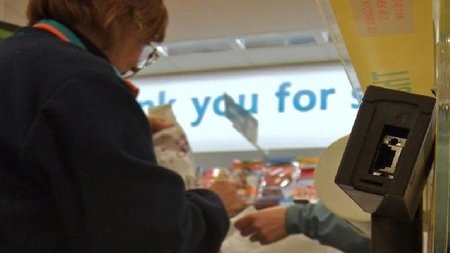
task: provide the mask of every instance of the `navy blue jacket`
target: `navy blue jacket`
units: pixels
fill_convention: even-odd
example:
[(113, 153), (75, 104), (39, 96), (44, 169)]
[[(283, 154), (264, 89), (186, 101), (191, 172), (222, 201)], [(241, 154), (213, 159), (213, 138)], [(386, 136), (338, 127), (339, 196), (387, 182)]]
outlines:
[(184, 252), (189, 253), (217, 253), (230, 224), (224, 208), (217, 195), (207, 190), (197, 190), (185, 191), (182, 178), (175, 173), (156, 164), (150, 132), (146, 117), (130, 90), (118, 76), (105, 57), (87, 41), (89, 51), (60, 40), (46, 31), (33, 28), (23, 28), (12, 37), (0, 42), (0, 174), (0, 252), (53, 253), (79, 252), (90, 253)]

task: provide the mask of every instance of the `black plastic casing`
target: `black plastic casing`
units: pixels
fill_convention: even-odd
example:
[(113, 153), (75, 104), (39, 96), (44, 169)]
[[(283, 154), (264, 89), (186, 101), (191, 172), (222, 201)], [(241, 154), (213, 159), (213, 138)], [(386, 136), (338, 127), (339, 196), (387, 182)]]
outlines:
[[(363, 210), (369, 213), (400, 219), (412, 220), (422, 197), (422, 192), (434, 159), (435, 119), (435, 98), (373, 86), (369, 86), (366, 91), (355, 121), (334, 182), (347, 193)], [(389, 174), (379, 164), (389, 164), (393, 159), (397, 163)], [(393, 143), (396, 138), (405, 141), (402, 147), (383, 143), (383, 140), (389, 140)]]

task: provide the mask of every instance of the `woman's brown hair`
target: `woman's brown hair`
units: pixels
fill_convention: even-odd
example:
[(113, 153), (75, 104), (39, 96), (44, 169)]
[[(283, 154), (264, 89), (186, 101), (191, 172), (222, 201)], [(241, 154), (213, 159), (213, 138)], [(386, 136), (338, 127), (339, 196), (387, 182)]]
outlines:
[(168, 15), (167, 10), (162, 0), (29, 0), (27, 13), (30, 26), (31, 25), (42, 19), (55, 19), (69, 26), (81, 25), (94, 31), (105, 35), (111, 41), (119, 41), (131, 31), (138, 31), (137, 37), (147, 42), (161, 42), (164, 40), (166, 27), (168, 22)]

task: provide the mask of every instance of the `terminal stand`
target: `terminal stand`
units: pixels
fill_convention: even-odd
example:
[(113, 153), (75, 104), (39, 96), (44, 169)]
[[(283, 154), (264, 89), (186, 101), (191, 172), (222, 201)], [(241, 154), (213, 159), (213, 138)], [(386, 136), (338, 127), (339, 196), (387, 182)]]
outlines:
[(374, 214), (371, 215), (372, 224), (371, 247), (371, 253), (422, 253), (423, 244), (422, 217), (422, 209), (419, 207), (413, 220), (412, 221), (406, 220), (401, 220), (385, 216)]
[(372, 227), (372, 253), (421, 253), (423, 249), (422, 210), (422, 194), (434, 160), (436, 118), (436, 100), (432, 97), (408, 93), (396, 90), (373, 86), (369, 86), (365, 93), (348, 141), (336, 176), (335, 181), (365, 212), (371, 213)]

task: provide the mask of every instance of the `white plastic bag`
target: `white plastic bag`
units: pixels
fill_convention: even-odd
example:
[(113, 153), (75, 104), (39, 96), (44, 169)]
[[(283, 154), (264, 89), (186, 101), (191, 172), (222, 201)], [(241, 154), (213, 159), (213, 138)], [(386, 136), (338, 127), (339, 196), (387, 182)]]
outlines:
[(184, 131), (177, 121), (170, 104), (158, 106), (149, 108), (148, 113), (148, 117), (151, 125), (152, 119), (164, 120), (165, 127), (153, 133), (152, 137), (154, 146), (154, 149), (158, 164), (174, 171), (181, 175), (185, 182), (188, 189), (195, 187), (195, 162), (188, 140)]

